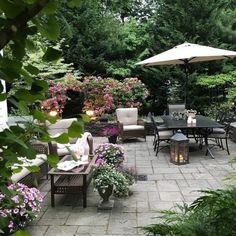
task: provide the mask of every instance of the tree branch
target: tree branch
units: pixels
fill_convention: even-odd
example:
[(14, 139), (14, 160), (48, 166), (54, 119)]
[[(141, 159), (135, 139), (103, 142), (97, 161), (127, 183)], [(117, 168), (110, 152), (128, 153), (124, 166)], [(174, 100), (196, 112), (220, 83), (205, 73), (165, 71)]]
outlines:
[(21, 28), (26, 26), (28, 21), (29, 21), (43, 9), (49, 1), (50, 0), (38, 0), (36, 3), (29, 7), (27, 7), (18, 15), (13, 19), (12, 18), (6, 26), (0, 31), (0, 50), (4, 48), (9, 42), (9, 41), (13, 39), (16, 34)]

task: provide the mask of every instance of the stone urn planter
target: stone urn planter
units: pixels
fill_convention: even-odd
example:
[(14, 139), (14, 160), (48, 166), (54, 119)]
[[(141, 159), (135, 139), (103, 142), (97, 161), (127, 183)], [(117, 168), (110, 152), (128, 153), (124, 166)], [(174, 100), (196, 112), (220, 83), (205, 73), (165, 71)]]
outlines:
[(99, 202), (98, 209), (103, 210), (109, 210), (113, 208), (114, 204), (114, 200), (110, 200), (110, 196), (112, 195), (113, 191), (113, 185), (109, 185), (106, 189), (102, 189), (98, 188), (98, 192), (101, 198), (101, 201)]

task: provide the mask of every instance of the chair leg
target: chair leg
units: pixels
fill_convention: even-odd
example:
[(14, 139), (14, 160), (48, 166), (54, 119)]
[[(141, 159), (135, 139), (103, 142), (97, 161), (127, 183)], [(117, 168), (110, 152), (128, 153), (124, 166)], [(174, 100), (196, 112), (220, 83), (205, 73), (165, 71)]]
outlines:
[(203, 137), (200, 137), (199, 140), (199, 149), (202, 149), (203, 145)]
[(156, 138), (154, 146), (154, 152), (156, 150), (157, 146), (157, 144), (158, 140)]
[(222, 149), (223, 151), (224, 149), (224, 147), (222, 139), (220, 139), (219, 142), (220, 142), (220, 146)]
[(156, 137), (156, 135), (154, 135), (153, 143), (153, 147), (155, 145)]
[(156, 150), (156, 157), (159, 151), (160, 141), (158, 139)]
[(228, 144), (228, 141), (227, 136), (225, 140), (228, 156), (229, 155), (230, 155)]

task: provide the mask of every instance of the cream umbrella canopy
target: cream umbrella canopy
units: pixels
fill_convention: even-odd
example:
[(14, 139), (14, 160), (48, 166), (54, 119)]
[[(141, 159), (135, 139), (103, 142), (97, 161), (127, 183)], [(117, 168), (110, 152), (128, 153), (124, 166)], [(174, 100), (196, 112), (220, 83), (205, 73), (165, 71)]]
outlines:
[(236, 57), (236, 52), (234, 51), (227, 50), (215, 48), (207, 46), (203, 46), (201, 45), (188, 43), (186, 42), (171, 49), (154, 56), (147, 59), (136, 64), (136, 65), (151, 66), (160, 65), (185, 64), (204, 61), (219, 60), (229, 58), (227, 59)]
[(135, 65), (139, 65), (144, 66), (167, 65), (174, 65), (181, 64), (185, 65), (186, 80), (185, 93), (185, 101), (186, 103), (187, 93), (186, 95), (187, 91), (188, 71), (187, 70), (189, 62), (190, 63), (215, 60), (230, 59), (236, 57), (236, 52), (234, 51), (227, 50), (194, 44), (186, 42), (182, 44), (174, 47), (173, 48), (154, 56), (140, 62)]

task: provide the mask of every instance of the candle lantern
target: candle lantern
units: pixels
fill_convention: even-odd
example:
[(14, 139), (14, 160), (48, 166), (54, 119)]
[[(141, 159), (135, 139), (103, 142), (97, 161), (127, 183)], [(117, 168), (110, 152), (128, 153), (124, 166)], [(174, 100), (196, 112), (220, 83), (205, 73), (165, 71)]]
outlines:
[(171, 162), (177, 165), (181, 165), (189, 163), (189, 139), (180, 131), (182, 130), (178, 130), (171, 138), (170, 149), (170, 162)]

